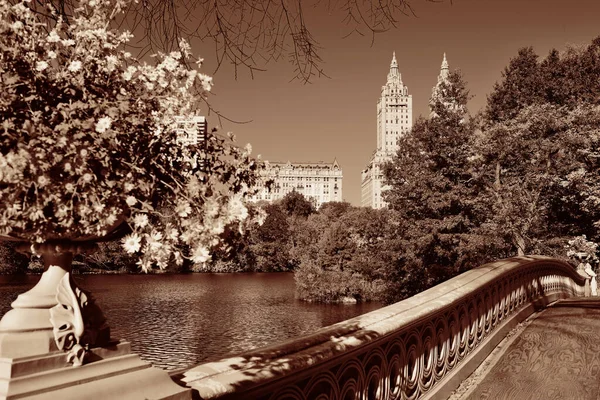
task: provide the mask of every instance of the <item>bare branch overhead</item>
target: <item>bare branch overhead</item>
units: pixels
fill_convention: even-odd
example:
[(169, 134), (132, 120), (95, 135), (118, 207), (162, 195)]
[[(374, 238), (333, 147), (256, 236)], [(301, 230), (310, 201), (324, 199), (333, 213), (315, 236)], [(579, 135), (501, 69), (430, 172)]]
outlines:
[[(325, 75), (322, 67), (321, 48), (314, 34), (314, 23), (307, 14), (314, 16), (317, 11), (326, 14), (333, 19), (332, 23), (339, 22), (348, 27), (348, 33), (371, 34), (373, 43), (376, 34), (399, 26), (401, 18), (415, 15), (412, 5), (415, 1), (428, 2), (443, 2), (443, 0), (247, 0), (140, 0), (132, 1), (125, 17), (120, 22), (121, 27), (127, 27), (140, 38), (136, 45), (141, 56), (158, 51), (168, 52), (177, 49), (181, 38), (213, 42), (218, 69), (224, 63), (233, 64), (236, 78), (239, 68), (247, 69), (253, 77), (254, 71), (262, 71), (267, 63), (287, 58), (293, 68), (293, 78), (308, 83), (312, 77)], [(77, 5), (78, 0), (35, 0), (28, 5), (42, 16), (46, 15), (46, 5), (51, 2), (63, 16), (68, 17)], [(315, 9), (308, 14), (306, 9)], [(20, 0), (10, 0), (14, 4)]]

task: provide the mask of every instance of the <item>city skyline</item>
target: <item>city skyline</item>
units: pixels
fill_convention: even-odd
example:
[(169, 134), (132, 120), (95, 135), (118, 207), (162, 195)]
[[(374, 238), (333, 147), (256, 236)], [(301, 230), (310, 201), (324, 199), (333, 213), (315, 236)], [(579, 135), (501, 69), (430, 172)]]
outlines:
[[(376, 143), (376, 103), (388, 72), (391, 55), (395, 51), (403, 81), (410, 89), (414, 104), (413, 121), (421, 115), (427, 117), (429, 97), (439, 74), (440, 62), (445, 52), (452, 70), (461, 68), (473, 96), (469, 104), (469, 111), (473, 114), (482, 108), (495, 82), (500, 80), (502, 71), (519, 49), (531, 45), (542, 59), (552, 47), (563, 51), (568, 44), (584, 45), (600, 34), (593, 17), (600, 11), (600, 5), (590, 0), (579, 0), (568, 4), (556, 1), (540, 2), (456, 0), (453, 4), (414, 2), (416, 17), (401, 18), (398, 28), (376, 36), (372, 47), (370, 38), (354, 34), (344, 39), (347, 32), (338, 15), (322, 16), (312, 9), (306, 11), (308, 24), (322, 47), (323, 68), (330, 78), (313, 78), (312, 83), (305, 85), (297, 81), (289, 82), (293, 75), (292, 67), (284, 60), (266, 65), (267, 71), (254, 73), (253, 80), (247, 70), (240, 69), (235, 81), (233, 67), (224, 64), (214, 75), (215, 62), (212, 44), (193, 43), (195, 53), (206, 59), (203, 72), (213, 75), (215, 86), (209, 100), (211, 105), (229, 119), (253, 122), (238, 124), (222, 119), (223, 132), (233, 131), (240, 145), (251, 143), (256, 154), (267, 160), (300, 160), (313, 161), (337, 159), (344, 168), (344, 199), (355, 205), (360, 205), (360, 172), (368, 162)], [(215, 114), (202, 109), (209, 120), (209, 128), (218, 124)]]

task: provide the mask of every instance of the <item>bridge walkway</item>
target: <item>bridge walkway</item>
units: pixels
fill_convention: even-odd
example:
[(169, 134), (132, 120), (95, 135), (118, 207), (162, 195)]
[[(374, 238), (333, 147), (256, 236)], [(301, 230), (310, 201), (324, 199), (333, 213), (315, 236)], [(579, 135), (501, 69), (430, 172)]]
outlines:
[(495, 354), (490, 355), (483, 369), (462, 395), (450, 397), (470, 400), (491, 399), (541, 399), (600, 400), (600, 297), (589, 297), (558, 301), (524, 324), (524, 329), (508, 339)]

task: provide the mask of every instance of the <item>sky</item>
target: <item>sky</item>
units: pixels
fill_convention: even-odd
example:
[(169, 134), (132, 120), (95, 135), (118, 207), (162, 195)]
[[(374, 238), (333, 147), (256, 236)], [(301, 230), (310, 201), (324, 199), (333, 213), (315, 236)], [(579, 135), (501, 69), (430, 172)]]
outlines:
[(341, 21), (343, 14), (328, 15), (321, 10), (306, 9), (306, 23), (321, 47), (322, 66), (329, 77), (313, 78), (310, 84), (290, 80), (294, 75), (292, 66), (285, 60), (265, 64), (266, 72), (255, 72), (253, 79), (247, 70), (239, 70), (236, 80), (232, 66), (223, 66), (215, 73), (214, 50), (211, 44), (194, 44), (194, 53), (206, 59), (202, 71), (213, 76), (214, 86), (209, 99), (211, 106), (230, 119), (246, 123), (219, 122), (214, 114), (208, 114), (209, 127), (220, 125), (222, 132), (234, 132), (240, 145), (251, 144), (255, 155), (260, 154), (265, 160), (298, 162), (321, 161), (332, 162), (336, 157), (343, 170), (343, 199), (355, 205), (360, 205), (361, 170), (365, 168), (376, 145), (376, 104), (388, 73), (393, 51), (395, 51), (403, 81), (413, 98), (413, 122), (420, 115), (427, 115), (429, 95), (436, 82), (444, 51), (451, 69), (461, 68), (473, 97), (468, 106), (472, 114), (485, 106), (486, 96), (501, 77), (501, 72), (521, 47), (531, 46), (543, 58), (553, 47), (562, 50), (568, 45), (585, 45), (600, 34), (600, 0), (457, 0), (431, 3), (423, 0), (411, 0), (417, 16), (408, 16), (400, 19), (398, 28), (376, 35), (373, 45), (369, 36), (352, 35), (344, 38), (350, 29)]

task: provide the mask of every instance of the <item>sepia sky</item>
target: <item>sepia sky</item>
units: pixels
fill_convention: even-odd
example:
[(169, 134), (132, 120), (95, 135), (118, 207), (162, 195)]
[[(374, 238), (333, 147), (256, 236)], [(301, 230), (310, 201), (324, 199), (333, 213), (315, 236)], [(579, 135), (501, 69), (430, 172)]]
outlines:
[[(562, 50), (569, 44), (587, 44), (600, 33), (600, 0), (458, 0), (435, 3), (412, 0), (417, 16), (401, 18), (398, 29), (377, 35), (371, 47), (371, 36), (352, 35), (344, 39), (350, 29), (342, 22), (343, 14), (328, 15), (321, 9), (306, 9), (306, 23), (321, 47), (322, 66), (330, 78), (315, 78), (310, 85), (290, 80), (294, 75), (292, 67), (286, 60), (266, 65), (267, 72), (256, 72), (253, 80), (247, 70), (239, 70), (237, 81), (230, 66), (221, 67), (213, 76), (215, 85), (210, 100), (212, 107), (234, 121), (251, 121), (241, 125), (222, 120), (223, 132), (232, 131), (240, 144), (252, 143), (253, 153), (271, 161), (332, 161), (336, 157), (343, 169), (343, 199), (360, 206), (360, 175), (376, 146), (376, 104), (387, 75), (393, 51), (395, 51), (403, 81), (413, 98), (413, 121), (420, 115), (426, 115), (429, 96), (438, 76), (443, 53), (446, 52), (451, 69), (461, 68), (474, 98), (469, 103), (471, 114), (481, 109), (494, 83), (499, 80), (503, 69), (521, 47), (532, 45), (538, 54), (544, 58), (552, 47)], [(194, 45), (194, 52), (205, 59), (204, 73), (213, 74), (215, 65), (213, 45)], [(208, 115), (210, 127), (220, 124), (214, 115)]]

